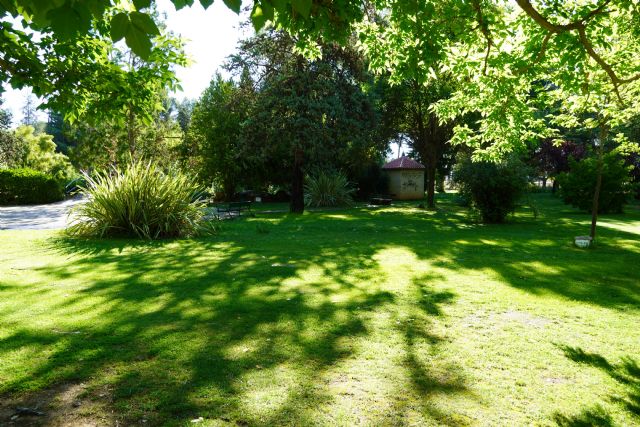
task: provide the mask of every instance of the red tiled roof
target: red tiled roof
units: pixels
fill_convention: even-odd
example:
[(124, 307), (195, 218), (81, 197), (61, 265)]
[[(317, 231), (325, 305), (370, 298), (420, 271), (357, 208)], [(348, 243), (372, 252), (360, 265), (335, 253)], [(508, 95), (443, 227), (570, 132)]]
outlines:
[(425, 169), (425, 166), (410, 158), (406, 156), (403, 156), (399, 158), (391, 161), (385, 164), (381, 169)]

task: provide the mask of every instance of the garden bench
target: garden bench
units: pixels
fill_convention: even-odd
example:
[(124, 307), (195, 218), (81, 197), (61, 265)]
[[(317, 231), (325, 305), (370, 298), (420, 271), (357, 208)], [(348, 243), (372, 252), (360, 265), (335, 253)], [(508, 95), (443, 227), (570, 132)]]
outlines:
[(222, 219), (222, 217), (233, 218), (239, 216), (241, 216), (243, 212), (246, 212), (252, 216), (255, 216), (251, 209), (251, 201), (241, 201), (239, 202), (231, 202), (224, 206), (220, 206), (216, 207), (216, 210), (218, 219)]
[(387, 206), (391, 204), (392, 200), (391, 196), (385, 195), (374, 195), (370, 200), (370, 204), (372, 205), (383, 206)]

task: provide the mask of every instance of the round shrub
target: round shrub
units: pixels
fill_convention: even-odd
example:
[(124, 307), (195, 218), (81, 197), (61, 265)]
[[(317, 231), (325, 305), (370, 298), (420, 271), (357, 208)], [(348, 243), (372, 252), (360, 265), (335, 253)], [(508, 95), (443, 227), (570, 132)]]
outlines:
[(503, 223), (508, 214), (514, 211), (520, 198), (526, 190), (528, 181), (527, 176), (527, 170), (523, 163), (516, 159), (510, 159), (497, 163), (486, 161), (473, 162), (470, 158), (466, 157), (460, 160), (454, 169), (453, 180), (467, 205), (478, 210), (482, 221), (486, 223)]
[(355, 191), (350, 185), (348, 180), (344, 174), (339, 172), (319, 171), (314, 175), (307, 177), (304, 192), (305, 203), (307, 206), (320, 207), (349, 206), (353, 206), (353, 195)]
[(26, 168), (18, 169), (0, 169), (0, 205), (7, 205), (34, 204), (57, 202), (64, 198), (64, 193), (62, 184), (53, 177), (45, 173)]
[[(615, 153), (607, 153), (603, 158), (602, 183), (600, 192), (598, 213), (621, 213), (624, 206), (633, 194), (633, 185), (630, 170), (632, 166), (625, 166), (624, 160), (620, 159)], [(559, 175), (560, 194), (564, 202), (587, 212), (591, 212), (597, 179), (598, 159), (592, 157), (577, 161), (572, 158), (569, 161), (569, 171)]]
[(93, 177), (85, 174), (86, 185), (80, 187), (80, 193), (87, 197), (87, 202), (76, 206), (72, 212), (73, 224), (67, 229), (71, 235), (101, 237), (108, 236), (132, 236), (149, 239), (172, 237), (191, 236), (203, 231), (205, 202), (194, 197), (201, 189), (194, 179), (175, 169), (164, 171), (152, 163), (133, 161), (122, 170), (114, 169), (100, 173)]

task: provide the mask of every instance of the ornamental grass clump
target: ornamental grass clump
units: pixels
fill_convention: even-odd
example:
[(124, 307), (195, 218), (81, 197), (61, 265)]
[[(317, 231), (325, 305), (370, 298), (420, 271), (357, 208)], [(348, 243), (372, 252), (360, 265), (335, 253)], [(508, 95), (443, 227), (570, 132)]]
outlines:
[(321, 171), (316, 174), (307, 178), (304, 197), (306, 206), (319, 207), (350, 206), (354, 205), (353, 196), (355, 191), (344, 174), (339, 172), (331, 172)]
[(87, 198), (86, 202), (78, 205), (71, 211), (72, 223), (68, 228), (70, 235), (91, 237), (128, 236), (150, 239), (193, 236), (211, 228), (204, 223), (204, 211), (205, 203), (194, 196), (201, 189), (194, 179), (176, 169), (165, 171), (154, 164), (140, 161), (133, 161), (122, 170), (113, 168), (93, 176), (85, 174), (86, 184), (80, 186), (80, 193)]

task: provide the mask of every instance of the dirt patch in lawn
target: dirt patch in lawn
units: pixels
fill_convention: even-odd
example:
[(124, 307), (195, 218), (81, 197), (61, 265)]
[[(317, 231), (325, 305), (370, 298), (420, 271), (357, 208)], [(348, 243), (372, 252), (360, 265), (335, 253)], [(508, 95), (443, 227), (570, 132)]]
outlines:
[(115, 415), (109, 408), (110, 395), (107, 390), (89, 392), (86, 385), (82, 383), (78, 384), (67, 383), (36, 392), (16, 396), (8, 395), (0, 396), (0, 426), (76, 426), (80, 427), (109, 426), (118, 425)]
[(551, 320), (543, 317), (531, 315), (531, 314), (526, 312), (509, 310), (503, 314), (503, 318), (508, 321), (516, 321), (526, 326), (541, 328), (551, 323)]

